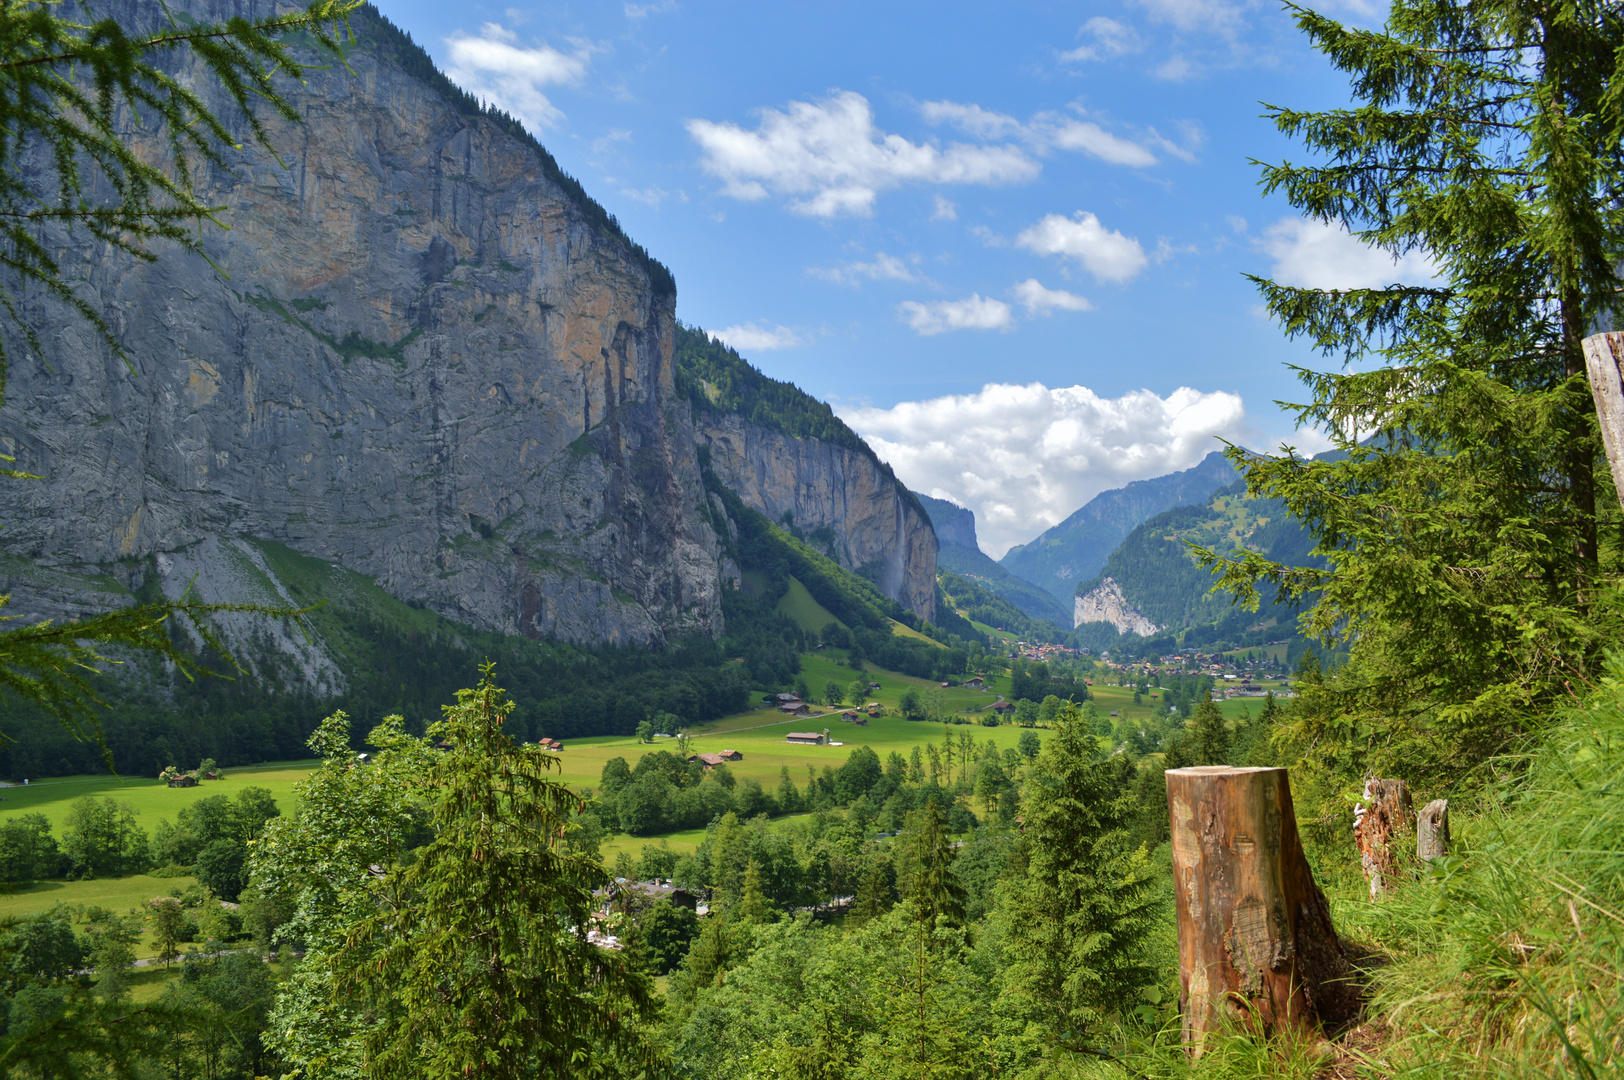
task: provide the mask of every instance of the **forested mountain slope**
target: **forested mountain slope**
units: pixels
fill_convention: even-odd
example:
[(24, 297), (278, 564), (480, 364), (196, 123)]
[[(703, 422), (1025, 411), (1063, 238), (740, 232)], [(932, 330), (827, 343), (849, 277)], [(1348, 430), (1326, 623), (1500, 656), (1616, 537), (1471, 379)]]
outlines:
[(1118, 632), (1148, 637), (1184, 633), (1190, 643), (1218, 638), (1251, 644), (1251, 638), (1293, 636), (1292, 611), (1282, 605), (1266, 604), (1255, 614), (1232, 604), (1227, 594), (1211, 594), (1213, 576), (1194, 561), (1191, 544), (1224, 554), (1240, 550), (1254, 551), (1278, 561), (1299, 565), (1319, 564), (1311, 554), (1313, 538), (1277, 501), (1246, 498), (1242, 483), (1225, 488), (1204, 504), (1180, 507), (1161, 513), (1141, 524), (1112, 552), (1098, 576), (1079, 585), (1075, 599), (1075, 626), (1108, 623)]
[[(938, 568), (966, 577), (978, 587), (1014, 606), (1024, 618), (1045, 620), (1059, 629), (1070, 626), (1071, 614), (1068, 605), (1059, 602), (1045, 590), (1011, 573), (981, 550), (976, 536), (974, 512), (953, 503), (914, 493), (928, 512), (940, 544), (937, 556)], [(999, 620), (996, 625), (1015, 620)]]
[(1237, 475), (1232, 465), (1216, 450), (1194, 468), (1154, 479), (1132, 482), (1121, 488), (1101, 493), (1059, 524), (1052, 527), (1027, 544), (1014, 546), (999, 562), (1012, 573), (1041, 587), (1069, 606), (1078, 584), (1097, 575), (1111, 553), (1135, 527), (1154, 515), (1175, 507), (1205, 502), (1212, 493), (1235, 482)]

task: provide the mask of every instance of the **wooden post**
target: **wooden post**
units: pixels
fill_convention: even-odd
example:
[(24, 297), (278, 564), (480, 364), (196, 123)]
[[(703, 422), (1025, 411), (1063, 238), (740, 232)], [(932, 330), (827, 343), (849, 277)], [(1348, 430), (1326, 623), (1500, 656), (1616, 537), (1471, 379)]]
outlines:
[(1373, 779), (1366, 782), (1363, 794), (1364, 803), (1355, 810), (1354, 834), (1372, 902), (1398, 887), (1402, 873), (1401, 852), (1413, 822), (1413, 806), (1407, 786), (1402, 780), (1391, 779), (1385, 780)]
[(1615, 331), (1587, 336), (1582, 343), (1592, 397), (1596, 408), (1605, 451), (1620, 502), (1624, 506), (1624, 332)]
[(1417, 835), (1417, 855), (1424, 863), (1449, 854), (1450, 841), (1447, 799), (1437, 799), (1424, 806), (1418, 820)]
[(1341, 1022), (1357, 1014), (1358, 996), (1324, 896), (1315, 883), (1301, 848), (1286, 769), (1209, 766), (1166, 771), (1175, 879), (1184, 1039), (1193, 1054), (1200, 1055), (1203, 1037), (1233, 1017), (1268, 1032), (1316, 1032), (1322, 1021)]

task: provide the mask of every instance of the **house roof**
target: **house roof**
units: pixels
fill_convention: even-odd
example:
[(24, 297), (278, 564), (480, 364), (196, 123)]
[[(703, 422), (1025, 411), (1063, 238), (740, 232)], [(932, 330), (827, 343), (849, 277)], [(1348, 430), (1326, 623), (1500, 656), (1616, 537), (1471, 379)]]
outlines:
[(821, 733), (791, 732), (786, 735), (786, 739), (793, 740), (822, 740), (823, 736)]

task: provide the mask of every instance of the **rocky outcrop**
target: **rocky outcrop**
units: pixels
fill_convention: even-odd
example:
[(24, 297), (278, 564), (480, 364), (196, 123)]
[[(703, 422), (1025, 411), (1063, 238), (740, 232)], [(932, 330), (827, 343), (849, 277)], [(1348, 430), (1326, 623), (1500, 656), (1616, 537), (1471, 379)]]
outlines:
[(1104, 622), (1113, 625), (1119, 633), (1132, 633), (1147, 637), (1161, 628), (1130, 605), (1117, 582), (1112, 577), (1104, 577), (1088, 592), (1076, 596), (1073, 627), (1079, 627), (1086, 623)]
[(938, 541), (930, 522), (904, 494), (900, 485), (869, 455), (819, 439), (794, 437), (753, 424), (736, 415), (708, 414), (698, 420), (698, 435), (708, 447), (714, 474), (747, 504), (776, 522), (789, 522), (812, 543), (846, 567), (867, 576), (892, 598), (927, 620), (935, 618), (935, 584)]
[(926, 510), (939, 542), (944, 547), (953, 545), (973, 551), (979, 551), (974, 512), (951, 502), (914, 492), (915, 496)]
[[(23, 297), (44, 352), (13, 364), (0, 423), (5, 451), (45, 481), (0, 483), (0, 548), (40, 569), (109, 573), (122, 588), (161, 555), (200, 570), (242, 554), (233, 537), (269, 539), (370, 576), (394, 595), (477, 627), (580, 641), (641, 643), (721, 630), (718, 542), (697, 509), (703, 497), (688, 406), (672, 398), (673, 295), (652, 278), (648, 263), (561, 183), (533, 146), (492, 118), (473, 114), (380, 49), (375, 15), (356, 20), (361, 45), (348, 61), (283, 87), (305, 123), (269, 122), (282, 163), (249, 144), (204, 178), (203, 200), (224, 207), (231, 230), (205, 229), (208, 260), (171, 249), (149, 265), (69, 234), (54, 238), (65, 272), (108, 320), (129, 363), (112, 353), (84, 320), (34, 292)], [(935, 544), (882, 498), (850, 547), (861, 561), (890, 556), (902, 592), (913, 547)], [(31, 572), (16, 577), (15, 613), (61, 616), (60, 596), (30, 592)], [(771, 477), (793, 477), (795, 506), (812, 504), (816, 482), (755, 449), (752, 456)], [(862, 508), (862, 478), (840, 476), (830, 507)], [(220, 19), (238, 11), (222, 2), (195, 12)], [(818, 462), (818, 477), (840, 474), (838, 462)], [(82, 606), (117, 602), (105, 589)], [(165, 575), (170, 592), (191, 577)]]

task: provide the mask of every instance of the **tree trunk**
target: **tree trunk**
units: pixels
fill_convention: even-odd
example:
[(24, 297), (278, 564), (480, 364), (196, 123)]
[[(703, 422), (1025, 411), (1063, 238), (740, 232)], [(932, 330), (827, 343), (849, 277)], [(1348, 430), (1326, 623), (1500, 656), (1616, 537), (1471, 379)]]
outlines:
[(1424, 863), (1449, 854), (1450, 841), (1447, 799), (1439, 799), (1427, 804), (1418, 818), (1417, 837), (1417, 855)]
[(1372, 902), (1378, 900), (1398, 887), (1403, 872), (1402, 851), (1414, 818), (1412, 801), (1406, 784), (1401, 780), (1373, 780), (1366, 783), (1363, 795), (1365, 802), (1355, 810), (1354, 834)]
[(1204, 1036), (1234, 1018), (1268, 1032), (1316, 1032), (1321, 1023), (1350, 1020), (1358, 1010), (1358, 992), (1349, 980), (1348, 961), (1333, 927), (1325, 898), (1314, 881), (1300, 844), (1286, 769), (1209, 766), (1166, 771), (1175, 877), (1184, 1040), (1198, 1056)]
[(1624, 332), (1616, 331), (1591, 335), (1582, 341), (1592, 398), (1595, 404), (1607, 459), (1620, 503), (1624, 506)]

